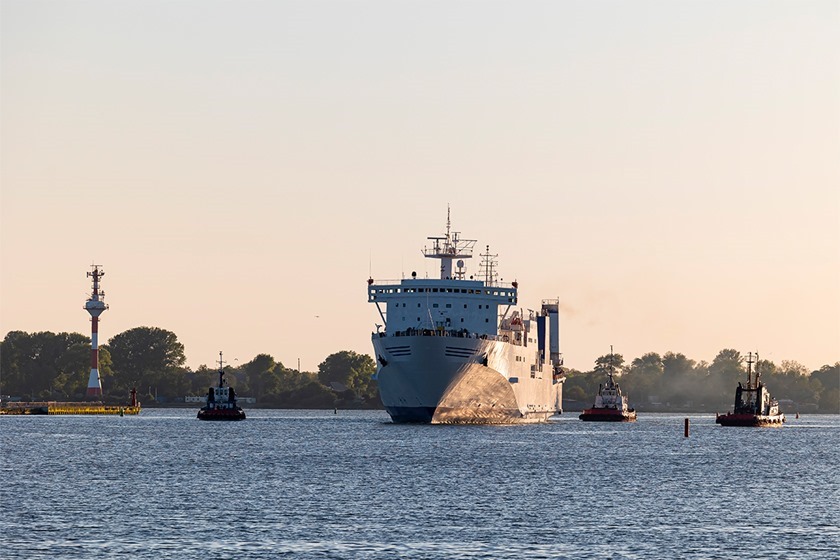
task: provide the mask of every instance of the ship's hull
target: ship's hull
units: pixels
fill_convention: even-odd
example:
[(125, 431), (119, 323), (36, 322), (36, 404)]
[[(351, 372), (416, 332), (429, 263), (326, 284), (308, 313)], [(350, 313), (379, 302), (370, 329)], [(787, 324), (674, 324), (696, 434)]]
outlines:
[(591, 408), (585, 410), (579, 417), (580, 420), (585, 421), (612, 422), (632, 422), (636, 421), (636, 414), (634, 410), (626, 411), (621, 411), (616, 409), (602, 408)]
[(728, 413), (716, 416), (716, 423), (725, 426), (756, 427), (780, 427), (785, 423), (785, 418), (784, 414), (774, 415), (759, 415), (747, 413)]
[(240, 409), (209, 409), (203, 408), (198, 411), (197, 417), (199, 420), (214, 421), (237, 421), (246, 419), (245, 413)]
[(417, 335), (397, 337), (373, 336), (373, 344), (378, 363), (377, 380), (381, 401), (395, 423), (470, 424), (501, 424), (543, 422), (561, 410), (562, 384), (552, 378), (550, 367), (537, 368), (532, 377), (527, 357), (535, 355), (534, 348), (530, 350), (501, 341), (467, 337)]

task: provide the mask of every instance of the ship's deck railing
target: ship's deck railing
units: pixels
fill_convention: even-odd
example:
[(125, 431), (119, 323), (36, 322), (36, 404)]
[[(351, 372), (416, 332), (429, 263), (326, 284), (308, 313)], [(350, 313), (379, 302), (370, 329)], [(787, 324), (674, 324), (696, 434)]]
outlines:
[(379, 286), (402, 285), (403, 281), (417, 282), (419, 284), (423, 284), (430, 281), (435, 283), (446, 282), (457, 282), (472, 283), (481, 287), (494, 288), (508, 288), (512, 287), (512, 282), (496, 281), (487, 281), (483, 278), (463, 278), (453, 277), (444, 279), (433, 277), (403, 278), (399, 279), (376, 279), (370, 286)]
[(483, 334), (470, 332), (465, 329), (456, 330), (454, 329), (447, 330), (443, 329), (419, 329), (412, 328), (401, 331), (396, 331), (392, 333), (384, 332), (373, 333), (373, 335), (381, 338), (390, 337), (421, 336), (427, 336), (448, 337), (478, 339), (509, 342), (509, 337), (506, 335), (501, 335)]

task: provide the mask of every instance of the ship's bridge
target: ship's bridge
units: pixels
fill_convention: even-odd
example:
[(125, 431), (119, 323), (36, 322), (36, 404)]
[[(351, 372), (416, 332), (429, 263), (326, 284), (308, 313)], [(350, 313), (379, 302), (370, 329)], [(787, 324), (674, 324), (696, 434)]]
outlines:
[(503, 286), (475, 280), (447, 279), (449, 280), (412, 278), (393, 283), (376, 284), (369, 280), (369, 302), (375, 303), (385, 324), (387, 333), (394, 333), (411, 329), (441, 329), (491, 335), (498, 334), (499, 307), (504, 305), (504, 313), (509, 307), (517, 304), (517, 289), (515, 285)]

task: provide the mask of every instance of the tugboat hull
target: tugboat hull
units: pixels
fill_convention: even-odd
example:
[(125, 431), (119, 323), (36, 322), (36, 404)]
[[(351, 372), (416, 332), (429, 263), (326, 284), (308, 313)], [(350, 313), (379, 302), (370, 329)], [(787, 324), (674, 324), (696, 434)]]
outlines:
[(636, 422), (636, 416), (635, 411), (623, 412), (612, 409), (586, 409), (579, 417), (580, 420), (585, 421), (610, 422)]
[(785, 415), (779, 411), (778, 402), (770, 396), (769, 392), (764, 384), (760, 382), (760, 375), (757, 366), (754, 379), (752, 373), (752, 364), (758, 363), (758, 354), (755, 354), (755, 361), (751, 352), (747, 360), (748, 367), (747, 374), (747, 383), (745, 387), (739, 382), (736, 389), (734, 407), (732, 412), (716, 415), (716, 423), (722, 426), (767, 427), (781, 427), (785, 421)]
[(203, 409), (198, 412), (197, 417), (199, 420), (218, 421), (237, 421), (247, 419), (243, 410), (229, 410), (221, 409), (205, 410)]
[(716, 417), (716, 423), (725, 426), (760, 427), (782, 427), (786, 419), (783, 414), (770, 416), (750, 414), (727, 413)]

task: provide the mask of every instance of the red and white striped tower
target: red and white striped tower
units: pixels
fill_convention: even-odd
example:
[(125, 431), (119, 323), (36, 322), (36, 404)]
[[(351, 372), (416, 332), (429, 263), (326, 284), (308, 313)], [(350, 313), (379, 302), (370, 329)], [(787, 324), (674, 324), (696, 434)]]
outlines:
[(86, 393), (86, 398), (101, 398), (102, 394), (102, 388), (98, 368), (99, 357), (98, 346), (98, 319), (100, 314), (108, 309), (108, 305), (104, 303), (103, 299), (105, 294), (99, 287), (100, 278), (104, 276), (104, 272), (100, 270), (100, 265), (91, 265), (93, 270), (86, 275), (93, 278), (93, 284), (91, 297), (86, 301), (85, 308), (91, 315), (91, 370)]

